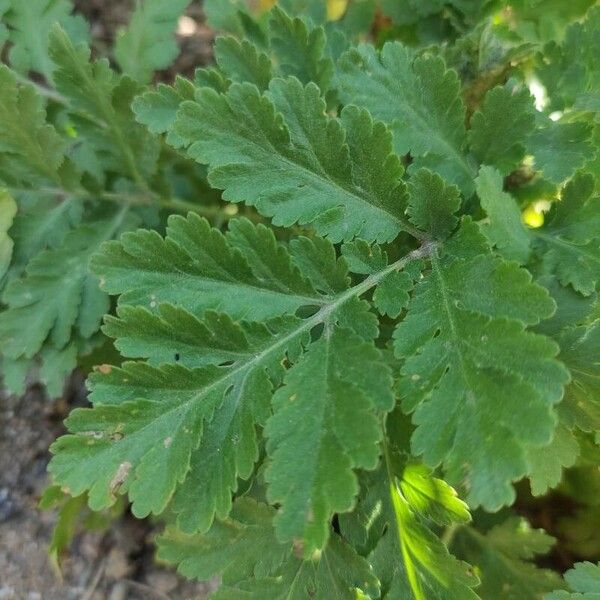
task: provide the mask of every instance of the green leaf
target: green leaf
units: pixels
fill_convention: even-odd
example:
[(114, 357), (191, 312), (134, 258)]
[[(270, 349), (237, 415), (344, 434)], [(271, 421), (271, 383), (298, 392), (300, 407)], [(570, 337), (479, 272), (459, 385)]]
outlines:
[(247, 40), (240, 41), (233, 37), (218, 37), (214, 47), (215, 59), (222, 72), (231, 80), (238, 83), (248, 82), (254, 84), (262, 91), (266, 90), (272, 77), (272, 70), (271, 61), (268, 55), (261, 51), (253, 44)]
[[(564, 287), (551, 273), (538, 278), (537, 282), (547, 288), (557, 305), (557, 309), (551, 319), (542, 322), (536, 327), (537, 331), (553, 337), (560, 335), (566, 329), (575, 327), (594, 319), (594, 308), (597, 298), (595, 293), (588, 296), (584, 296), (575, 291), (572, 287)], [(564, 349), (561, 344), (561, 351)]]
[(532, 232), (539, 239), (542, 260), (549, 271), (555, 273), (562, 285), (570, 285), (581, 294), (588, 295), (593, 293), (600, 278), (600, 198), (594, 195), (594, 179), (589, 175), (579, 175), (568, 183), (562, 192), (562, 199), (554, 205), (544, 227)]
[(151, 133), (156, 134), (168, 133), (166, 141), (175, 147), (181, 147), (184, 143), (172, 130), (178, 110), (182, 102), (186, 100), (194, 100), (195, 88), (191, 82), (177, 75), (173, 86), (158, 84), (155, 90), (150, 90), (135, 98), (131, 107), (138, 122), (146, 126)]
[(85, 508), (86, 504), (86, 500), (85, 495), (74, 497), (67, 496), (56, 486), (49, 486), (45, 491), (39, 503), (39, 507), (46, 510), (60, 504), (56, 523), (53, 530), (51, 539), (47, 549), (50, 560), (56, 570), (60, 570), (60, 555), (68, 549), (76, 533), (76, 528), (80, 515)]
[(387, 42), (379, 54), (372, 46), (361, 46), (346, 53), (339, 62), (340, 72), (338, 76), (342, 99), (346, 102), (357, 104), (368, 109), (375, 118), (381, 120), (390, 126), (394, 139), (394, 149), (401, 155), (410, 153), (414, 160), (414, 168), (427, 167), (435, 171), (448, 181), (458, 185), (465, 194), (470, 194), (473, 189), (474, 166), (463, 153), (466, 141), (465, 120), (465, 107), (460, 97), (460, 83), (455, 71), (447, 70), (441, 57), (426, 56), (415, 58), (407, 48), (396, 42)]
[[(285, 385), (276, 392), (273, 399), (274, 416), (268, 421), (265, 432), (268, 439), (267, 451), (272, 461), (266, 472), (269, 501), (283, 505), (276, 518), (278, 536), (286, 541), (301, 536), (305, 541), (305, 552), (307, 556), (316, 548), (323, 548), (329, 529), (328, 521), (334, 513), (350, 510), (358, 488), (353, 468), (374, 468), (378, 459), (381, 431), (378, 412), (390, 410), (395, 402), (391, 391), (391, 376), (375, 347), (346, 330), (329, 328), (327, 324), (323, 335), (286, 374)], [(300, 454), (303, 458), (300, 464), (295, 461)], [(296, 462), (293, 471), (288, 467)]]
[(320, 599), (352, 600), (356, 597), (353, 589), (359, 587), (375, 595), (378, 591), (378, 583), (366, 561), (355, 553), (350, 546), (334, 533), (325, 550), (305, 561), (292, 555), (292, 544), (282, 544), (277, 540), (272, 522), (274, 509), (248, 498), (239, 498), (234, 504), (230, 519), (220, 522), (216, 522), (206, 534), (189, 536), (169, 527), (158, 539), (158, 558), (178, 566), (178, 571), (189, 578), (207, 580), (217, 575), (222, 576), (222, 584), (211, 598), (220, 599), (260, 598), (298, 600), (308, 597)]
[[(142, 363), (125, 363), (122, 368), (104, 368), (91, 380), (93, 408), (73, 411), (66, 424), (76, 435), (62, 437), (52, 446), (56, 455), (50, 467), (55, 479), (77, 494), (89, 489), (89, 506), (96, 511), (113, 504), (117, 492), (128, 492), (134, 513), (139, 517), (162, 512), (178, 486), (188, 477), (200, 478), (207, 498), (199, 506), (188, 497), (182, 521), (186, 531), (208, 528), (216, 510), (224, 517), (230, 508), (231, 490), (235, 489), (237, 476), (248, 477), (258, 456), (255, 425), (266, 420), (270, 396), (270, 384), (265, 370), (277, 367), (287, 348), (302, 340), (305, 329), (296, 325), (292, 321), (271, 332), (261, 331), (262, 344), (254, 349), (242, 326), (237, 325), (238, 361), (221, 366), (219, 352), (205, 358), (206, 366), (190, 369), (175, 364), (177, 357), (158, 368)], [(190, 474), (190, 463), (201, 471)], [(157, 319), (148, 318), (149, 327)]]
[(15, 360), (0, 356), (0, 365), (2, 376), (2, 381), (4, 389), (8, 391), (8, 393), (21, 396), (26, 392), (26, 380), (30, 364), (26, 359), (19, 359)]
[(532, 495), (537, 496), (545, 494), (548, 490), (556, 487), (561, 481), (564, 468), (573, 467), (579, 455), (579, 445), (571, 432), (563, 426), (558, 426), (550, 444), (541, 448), (528, 448), (528, 458)]
[(564, 578), (572, 592), (558, 591), (545, 595), (544, 600), (600, 600), (600, 564), (595, 564), (586, 561), (575, 564), (574, 568), (566, 572)]
[(11, 358), (32, 357), (38, 352), (47, 337), (58, 350), (67, 345), (75, 329), (82, 337), (89, 337), (97, 331), (102, 316), (109, 308), (107, 295), (97, 289), (97, 279), (88, 273), (88, 263), (91, 255), (103, 241), (112, 237), (122, 229), (127, 210), (120, 210), (110, 218), (85, 224), (69, 234), (60, 248), (48, 250), (40, 254), (28, 264), (25, 277), (11, 282), (4, 292), (3, 301), (9, 308), (0, 315), (0, 337), (5, 355)]
[[(146, 126), (151, 133), (158, 134), (167, 133), (166, 141), (176, 148), (183, 147), (184, 141), (172, 131), (178, 111), (184, 100), (194, 100), (196, 87), (210, 87), (218, 91), (226, 91), (230, 83), (219, 70), (212, 68), (210, 69), (196, 69), (194, 82), (177, 75), (172, 86), (159, 83), (155, 89), (146, 91), (135, 98), (131, 106), (137, 121)], [(217, 38), (218, 47), (221, 38)]]
[(17, 210), (17, 206), (11, 195), (5, 190), (0, 189), (0, 282), (2, 281), (10, 264), (11, 260), (14, 243), (9, 235), (9, 231), (12, 225)]
[(600, 28), (600, 10), (596, 6), (587, 13), (586, 19), (581, 22), (574, 22), (567, 28), (563, 42), (553, 41), (546, 45), (539, 56), (537, 74), (548, 91), (551, 110), (562, 110), (582, 100), (586, 94), (597, 92), (600, 87), (600, 78), (597, 67), (597, 54), (600, 49), (600, 45), (598, 41), (598, 32)]
[[(106, 334), (117, 338), (115, 344), (126, 357), (147, 357), (150, 364), (176, 363), (191, 368), (231, 364), (231, 369), (205, 369), (206, 380), (201, 379), (201, 371), (196, 371), (198, 387), (180, 391), (182, 401), (195, 392), (202, 397), (194, 399), (190, 396), (190, 402), (196, 402), (198, 411), (204, 410), (200, 402), (206, 402), (212, 386), (217, 388), (216, 394), (225, 394), (223, 403), (216, 403), (219, 411), (205, 428), (198, 446), (191, 452), (189, 473), (174, 495), (172, 509), (178, 516), (178, 524), (185, 532), (207, 530), (216, 514), (225, 518), (231, 508), (231, 491), (235, 490), (237, 477), (248, 479), (258, 455), (254, 423), (264, 424), (268, 414), (271, 386), (264, 372), (279, 380), (281, 367), (278, 362), (287, 348), (293, 357), (296, 352), (294, 345), (301, 341), (303, 331), (294, 319), (274, 321), (265, 326), (257, 323), (235, 324), (225, 315), (207, 312), (201, 322), (184, 310), (170, 305), (161, 305), (156, 316), (140, 307), (123, 306), (119, 311), (119, 319), (107, 318)], [(179, 388), (178, 376), (185, 377), (193, 374), (181, 369), (144, 370), (143, 365), (130, 364), (116, 377), (95, 376), (91, 378), (93, 389), (92, 399), (97, 403), (114, 403), (115, 397), (153, 397)], [(158, 390), (147, 390), (143, 379), (153, 372)], [(279, 344), (284, 349), (277, 351)]]
[(48, 52), (48, 40), (50, 32), (55, 23), (59, 23), (68, 33), (71, 38), (77, 42), (87, 42), (89, 37), (88, 26), (81, 16), (71, 14), (73, 9), (72, 3), (68, 0), (37, 0), (30, 2), (23, 2), (19, 0), (8, 0), (7, 12), (3, 15), (3, 22), (8, 26), (9, 32), (8, 36), (12, 46), (9, 52), (9, 60), (12, 67), (21, 74), (26, 74), (30, 71), (35, 71), (43, 75), (48, 81), (52, 79), (53, 64)]
[[(215, 515), (222, 518), (228, 514), (238, 478), (248, 478), (258, 457), (257, 425), (264, 425), (269, 415), (271, 386), (281, 383), (283, 363), (297, 364), (287, 373), (291, 379), (335, 340), (343, 347), (338, 356), (351, 360), (349, 378), (336, 374), (314, 384), (322, 390), (335, 383), (354, 395), (368, 434), (376, 437), (344, 448), (358, 465), (376, 459), (379, 434), (375, 412), (389, 409), (393, 400), (388, 371), (371, 341), (377, 334), (376, 321), (359, 296), (421, 254), (425, 249), (388, 265), (350, 289), (344, 260), (336, 260), (333, 246), (325, 240), (300, 238), (292, 243), (293, 259), (268, 229), (237, 219), (225, 236), (192, 213), (186, 218), (170, 217), (167, 240), (151, 232), (127, 233), (121, 243), (108, 243), (92, 264), (111, 292), (128, 290), (116, 319), (107, 319), (106, 332), (118, 336), (116, 344), (126, 355), (146, 357), (149, 362), (125, 363), (120, 369), (104, 365), (90, 380), (93, 408), (74, 411), (66, 423), (73, 434), (59, 439), (52, 448), (56, 454), (50, 467), (56, 481), (76, 494), (88, 489), (90, 507), (97, 510), (112, 505), (118, 493), (127, 493), (137, 516), (162, 512), (170, 501), (181, 528), (190, 533), (208, 528)], [(240, 317), (251, 306), (257, 306), (255, 316), (289, 315), (263, 323), (232, 323), (230, 316)], [(293, 316), (301, 307), (321, 306), (303, 319)], [(152, 298), (152, 294), (162, 297), (140, 303), (147, 308), (124, 306), (137, 298)], [(208, 312), (215, 300), (228, 316)], [(333, 341), (319, 333), (319, 327), (336, 331)], [(310, 281), (302, 277), (292, 261), (301, 264)], [(211, 301), (209, 291), (216, 285), (220, 291)], [(331, 429), (329, 413), (322, 422)], [(343, 341), (351, 341), (356, 350), (344, 346)], [(297, 290), (310, 296), (295, 297)], [(305, 357), (297, 357), (307, 345)], [(167, 297), (174, 306), (163, 304)]]
[(413, 174), (409, 181), (409, 200), (407, 210), (410, 221), (420, 229), (429, 232), (435, 239), (443, 239), (449, 236), (456, 227), (458, 220), (454, 213), (460, 208), (460, 192), (456, 186), (446, 184), (440, 176), (426, 169), (420, 169)]
[(361, 526), (366, 528), (365, 534), (373, 539), (374, 549), (369, 553), (368, 558), (381, 582), (383, 598), (387, 600), (442, 600), (449, 598), (476, 600), (477, 596), (471, 588), (477, 584), (477, 578), (471, 573), (467, 564), (453, 557), (439, 538), (432, 532), (430, 520), (444, 524), (469, 522), (470, 518), (466, 505), (456, 497), (455, 491), (442, 481), (433, 477), (427, 468), (414, 464), (406, 464), (399, 456), (391, 456), (391, 448), (386, 448), (386, 459), (387, 470), (383, 464), (377, 472), (364, 478), (365, 495), (361, 499), (359, 509), (366, 518), (361, 518)]
[[(63, 162), (66, 145), (53, 126), (46, 123), (46, 113), (42, 100), (30, 85), (18, 86), (16, 76), (5, 65), (0, 65), (0, 133), (2, 140), (0, 147), (1, 153), (18, 159), (17, 173), (12, 173), (10, 178), (15, 178), (18, 182), (32, 180), (38, 185), (43, 181), (61, 187), (61, 176), (59, 170)], [(22, 126), (27, 122), (27, 127)]]
[(538, 600), (544, 592), (548, 592), (560, 586), (560, 579), (557, 574), (549, 570), (537, 568), (532, 562), (538, 555), (547, 554), (555, 540), (540, 530), (532, 529), (524, 519), (512, 517), (483, 534), (471, 527), (463, 527), (458, 530), (451, 546), (452, 551), (475, 567), (481, 578), (481, 585), (477, 591), (483, 600), (494, 600), (498, 598), (505, 600)]
[(512, 89), (507, 85), (495, 87), (486, 94), (481, 109), (475, 112), (471, 120), (471, 128), (469, 136), (472, 151), (480, 163), (496, 167), (501, 174), (506, 175), (518, 166), (525, 156), (525, 140), (535, 127), (534, 108), (532, 99), (527, 90)]
[(521, 220), (521, 212), (515, 200), (510, 194), (503, 191), (503, 179), (499, 171), (491, 167), (483, 166), (476, 180), (476, 188), (480, 201), (481, 206), (486, 213), (488, 218), (481, 226), (483, 232), (491, 243), (496, 246), (504, 257), (510, 260), (515, 260), (522, 264), (527, 262), (530, 254), (531, 236)]
[[(402, 171), (399, 160), (391, 154), (390, 138), (381, 126), (372, 122), (365, 113), (352, 109), (341, 114), (344, 126), (324, 113), (325, 106), (314, 83), (304, 87), (296, 79), (274, 79), (268, 96), (260, 96), (255, 86), (233, 84), (225, 96), (208, 89), (199, 90), (195, 103), (184, 102), (173, 130), (189, 144), (188, 154), (200, 163), (209, 163), (209, 183), (224, 190), (223, 199), (235, 202), (243, 201), (256, 207), (262, 214), (273, 217), (274, 224), (288, 226), (294, 223), (311, 224), (319, 233), (337, 241), (359, 236), (368, 240), (392, 240), (402, 229), (414, 231), (403, 219), (404, 190), (399, 177)], [(383, 181), (372, 181), (358, 161), (370, 151), (386, 157), (389, 173)], [(355, 142), (358, 138), (363, 142), (359, 147)]]
[(294, 76), (303, 84), (313, 82), (318, 85), (322, 93), (326, 92), (329, 88), (333, 74), (333, 64), (330, 58), (325, 56), (326, 36), (322, 27), (310, 27), (300, 17), (292, 18), (276, 6), (272, 9), (269, 19), (269, 37), (272, 53), (276, 62), (278, 71), (283, 77)]
[(236, 600), (258, 598), (266, 600), (301, 600), (312, 597), (316, 600), (354, 600), (379, 597), (379, 583), (367, 561), (356, 553), (341, 537), (333, 534), (327, 546), (322, 552), (307, 560), (301, 560), (292, 555), (276, 575), (269, 578), (244, 580), (233, 586), (221, 586), (213, 596), (211, 600)]
[(466, 254), (468, 237), (477, 235), (471, 222), (466, 220), (454, 238), (456, 245), (447, 244), (444, 253), (432, 257), (431, 268), (417, 284), (405, 318), (394, 333), (396, 355), (404, 360), (399, 388), (405, 411), (416, 411), (412, 420), (418, 427), (412, 439), (412, 449), (433, 467), (443, 462), (450, 483), (466, 482), (469, 505), (495, 510), (515, 499), (510, 483), (528, 473), (525, 452), (528, 446), (544, 446), (551, 440), (556, 420), (552, 405), (560, 401), (569, 376), (565, 368), (554, 359), (559, 347), (547, 338), (526, 331), (524, 327), (551, 315), (556, 307), (546, 290), (533, 283), (529, 274), (512, 263), (505, 262), (486, 253), (484, 240), (479, 239), (480, 249), (474, 256)]
[(568, 328), (557, 337), (561, 348), (560, 358), (570, 370), (572, 378), (570, 385), (566, 389), (565, 398), (559, 406), (561, 421), (571, 428), (575, 426), (584, 431), (590, 432), (600, 430), (600, 363), (597, 359), (600, 351), (600, 321), (595, 321), (591, 325)]
[(544, 177), (554, 183), (561, 183), (570, 177), (593, 156), (593, 147), (590, 141), (592, 129), (589, 124), (582, 122), (556, 122), (549, 119), (542, 126), (530, 134), (526, 144), (529, 153), (533, 154), (536, 168), (541, 171)]
[(62, 244), (67, 233), (81, 223), (83, 207), (82, 203), (74, 198), (65, 199), (46, 195), (38, 195), (34, 189), (30, 192), (24, 189), (23, 193), (16, 194), (18, 200), (19, 208), (10, 231), (14, 244), (12, 260), (8, 274), (9, 279), (20, 276), (31, 259), (45, 249), (50, 248), (57, 248)]
[(79, 355), (88, 354), (98, 338), (97, 336), (86, 339), (74, 334), (68, 344), (61, 348), (56, 348), (48, 339), (42, 346), (33, 360), (24, 357), (13, 359), (3, 356), (1, 361), (4, 383), (10, 392), (16, 395), (23, 395), (27, 385), (38, 382), (44, 385), (47, 395), (51, 398), (59, 398), (64, 392), (67, 378), (77, 366)]
[(225, 235), (210, 227), (208, 222), (192, 212), (186, 217), (170, 216), (165, 239), (154, 231), (142, 230), (125, 234), (120, 241), (106, 244), (92, 262), (92, 269), (101, 276), (102, 288), (111, 294), (121, 294), (120, 303), (142, 305), (150, 309), (156, 309), (160, 303), (169, 302), (196, 314), (207, 309), (223, 311), (235, 318), (258, 320), (293, 313), (303, 305), (320, 306), (323, 302), (323, 297), (292, 263), (288, 254), (276, 240), (271, 230), (263, 226), (254, 227), (246, 220), (233, 220), (229, 234)]
[[(373, 304), (380, 314), (396, 318), (409, 303), (409, 293), (413, 287), (413, 279), (421, 273), (412, 265), (400, 272), (392, 272), (387, 276), (376, 286), (372, 299)], [(342, 253), (348, 264), (350, 271), (363, 274), (374, 274), (389, 265), (387, 254), (377, 245), (370, 245), (363, 240), (357, 239), (342, 246)]]
[(291, 555), (291, 545), (279, 543), (272, 525), (273, 509), (250, 498), (239, 498), (235, 502), (229, 519), (215, 522), (208, 532), (203, 534), (187, 535), (170, 526), (157, 538), (158, 552), (158, 559), (176, 565), (179, 573), (191, 579), (207, 580), (219, 574), (225, 586), (248, 578), (263, 578), (273, 573)]
[(176, 57), (179, 51), (174, 35), (178, 20), (191, 0), (171, 0), (166, 3), (162, 0), (144, 0), (136, 3), (136, 7), (127, 26), (118, 30), (114, 51), (115, 59), (124, 73), (145, 84), (150, 81), (155, 70), (167, 68)]
[(142, 188), (146, 188), (145, 178), (153, 174), (158, 156), (158, 144), (145, 130), (133, 120), (130, 105), (139, 90), (137, 84), (127, 77), (119, 77), (110, 68), (107, 59), (90, 60), (90, 49), (84, 45), (74, 46), (65, 31), (57, 25), (51, 30), (49, 53), (56, 66), (53, 76), (57, 90), (68, 98), (73, 108), (88, 115), (98, 122), (103, 123), (106, 127), (95, 127), (88, 138), (96, 153), (101, 156), (106, 168), (124, 174)]
[(246, 4), (243, 0), (205, 0), (203, 6), (203, 10), (206, 16), (206, 22), (213, 29), (232, 33), (237, 35), (243, 32), (243, 27), (241, 21), (241, 17), (247, 13), (248, 8)]
[(424, 465), (409, 463), (403, 468), (402, 477), (399, 482), (399, 492), (414, 512), (419, 515), (441, 525), (450, 525), (454, 523), (470, 522), (470, 515), (466, 504), (458, 498), (455, 490), (444, 481), (432, 476), (432, 471)]
[[(39, 352), (39, 359), (41, 363), (39, 371), (39, 378), (45, 387), (47, 392), (50, 397), (59, 397), (63, 392), (65, 388), (65, 383), (68, 377), (77, 366), (77, 362), (78, 354), (85, 354), (79, 346), (82, 345), (81, 338), (76, 338), (64, 347), (58, 349), (51, 344), (46, 343)], [(93, 323), (96, 327), (98, 323)]]

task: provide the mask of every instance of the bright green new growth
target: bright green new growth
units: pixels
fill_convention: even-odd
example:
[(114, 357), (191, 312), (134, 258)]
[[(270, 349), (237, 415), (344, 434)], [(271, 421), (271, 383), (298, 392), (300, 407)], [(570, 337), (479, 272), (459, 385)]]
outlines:
[[(177, 56), (174, 30), (189, 1), (137, 1), (108, 58), (98, 57), (69, 2), (0, 0), (0, 37), (10, 66), (0, 65), (0, 348), (4, 383), (17, 392), (35, 374), (55, 396), (76, 364), (97, 365), (88, 378), (91, 407), (75, 409), (65, 422), (69, 432), (54, 443), (48, 503), (62, 502), (61, 522), (52, 546), (55, 561), (84, 503), (95, 512), (130, 503), (135, 517), (153, 516), (166, 527), (157, 539), (158, 556), (188, 578), (222, 579), (215, 600), (528, 600), (600, 597), (598, 566), (581, 562), (562, 579), (533, 563), (553, 545), (553, 538), (529, 525), (511, 506), (556, 489), (578, 507), (594, 496), (600, 425), (598, 286), (600, 279), (600, 81), (597, 75), (599, 11), (586, 0), (558, 5), (553, 0), (479, 3), (352, 0), (340, 16), (320, 0), (284, 0), (260, 14), (243, 0), (204, 0), (209, 24), (224, 33), (214, 43), (214, 64), (168, 83), (150, 84)], [(549, 97), (531, 96), (539, 79)], [(578, 513), (571, 517), (582, 530), (589, 526)]]

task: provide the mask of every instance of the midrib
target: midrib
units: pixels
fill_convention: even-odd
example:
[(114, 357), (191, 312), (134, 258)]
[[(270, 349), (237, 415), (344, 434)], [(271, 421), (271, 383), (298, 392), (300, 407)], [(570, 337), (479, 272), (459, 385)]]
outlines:
[[(340, 307), (352, 298), (359, 296), (375, 286), (390, 273), (400, 269), (410, 262), (431, 255), (437, 248), (436, 244), (428, 243), (376, 273), (371, 275), (358, 284), (339, 294), (329, 304), (324, 306), (313, 316), (301, 322), (295, 329), (272, 344), (248, 360), (230, 369), (221, 377), (215, 380), (182, 403), (174, 405), (163, 413), (159, 419), (164, 419), (175, 413), (184, 413), (204, 397), (221, 387), (229, 383), (233, 385), (237, 377), (254, 368), (265, 360), (270, 355), (287, 347), (291, 341), (325, 321)], [(155, 420), (122, 439), (124, 441), (140, 434), (149, 427), (154, 427)], [(117, 445), (122, 442), (118, 440)]]

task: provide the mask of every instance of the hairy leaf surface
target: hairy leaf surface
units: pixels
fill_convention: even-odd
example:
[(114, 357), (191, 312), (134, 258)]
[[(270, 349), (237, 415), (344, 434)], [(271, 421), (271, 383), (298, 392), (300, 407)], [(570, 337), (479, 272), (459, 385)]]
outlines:
[(554, 312), (554, 303), (544, 289), (532, 283), (529, 274), (512, 263), (504, 262), (490, 255), (471, 222), (466, 221), (455, 238), (456, 246), (447, 244), (444, 254), (432, 257), (431, 269), (417, 285), (405, 319), (399, 324), (394, 334), (396, 355), (404, 360), (399, 388), (406, 412), (416, 410), (413, 420), (418, 426), (412, 440), (413, 449), (433, 466), (442, 463), (451, 482), (467, 484), (469, 504), (495, 510), (515, 497), (509, 483), (526, 474), (525, 447), (546, 444), (551, 440), (556, 420), (552, 406), (562, 398), (563, 388), (569, 377), (565, 368), (555, 360), (559, 348), (548, 339), (526, 331), (524, 325), (536, 323)]
[[(318, 88), (313, 84), (304, 87), (295, 79), (273, 80), (269, 95), (259, 95), (255, 86), (233, 84), (225, 96), (205, 87), (196, 94), (196, 102), (184, 102), (175, 125), (175, 133), (187, 142), (189, 155), (200, 162), (210, 164), (209, 180), (214, 186), (224, 189), (224, 199), (251, 204), (279, 225), (310, 224), (321, 234), (337, 241), (358, 236), (368, 240), (390, 241), (402, 230), (414, 230), (403, 220), (404, 190), (400, 177), (403, 171), (398, 158), (391, 154), (391, 137), (381, 125), (372, 121), (367, 114), (353, 109), (343, 111), (341, 122), (327, 116)], [(361, 164), (362, 157), (374, 154), (385, 161), (386, 173), (384, 179), (375, 179)]]
[(343, 99), (367, 108), (375, 117), (390, 125), (394, 136), (394, 148), (400, 154), (410, 153), (415, 159), (415, 167), (424, 166), (434, 170), (450, 182), (456, 184), (466, 193), (472, 191), (473, 166), (462, 152), (466, 143), (465, 118), (465, 108), (459, 94), (460, 84), (455, 71), (447, 70), (441, 57), (426, 56), (415, 58), (407, 48), (398, 43), (385, 43), (380, 53), (370, 46), (361, 46), (343, 56), (340, 62), (340, 85)]

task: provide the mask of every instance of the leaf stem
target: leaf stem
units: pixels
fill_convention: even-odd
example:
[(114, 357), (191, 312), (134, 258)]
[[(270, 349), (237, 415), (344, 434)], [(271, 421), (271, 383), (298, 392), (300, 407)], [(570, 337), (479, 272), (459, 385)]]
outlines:
[(342, 304), (352, 297), (359, 296), (375, 286), (383, 280), (388, 275), (393, 272), (401, 269), (410, 262), (433, 255), (437, 249), (438, 245), (437, 241), (427, 240), (422, 243), (418, 248), (412, 251), (400, 259), (392, 263), (380, 271), (370, 275), (361, 282), (338, 295), (337, 301), (328, 306), (321, 310), (329, 309), (331, 313)]

